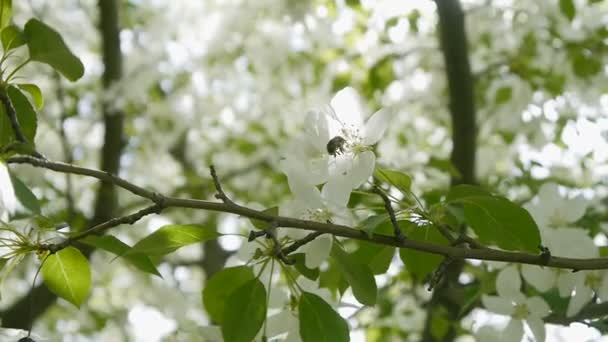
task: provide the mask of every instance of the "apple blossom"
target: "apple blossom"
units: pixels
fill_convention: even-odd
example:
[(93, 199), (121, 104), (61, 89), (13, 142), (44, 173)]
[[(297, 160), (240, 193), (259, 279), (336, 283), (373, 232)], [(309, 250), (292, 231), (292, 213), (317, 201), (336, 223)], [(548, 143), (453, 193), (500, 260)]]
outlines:
[(8, 219), (8, 215), (13, 213), (16, 207), (16, 198), (14, 190), (7, 166), (4, 162), (0, 161), (0, 220), (7, 221)]
[(545, 330), (542, 318), (546, 316), (550, 313), (550, 309), (548, 305), (541, 297), (537, 296), (527, 298), (524, 294), (520, 292), (521, 284), (521, 280), (518, 272), (516, 266), (512, 265), (507, 267), (500, 271), (496, 280), (496, 287), (498, 296), (482, 295), (482, 302), (489, 311), (504, 315), (511, 316), (511, 319), (504, 330), (501, 333), (501, 341), (510, 341), (517, 342), (521, 341), (524, 332), (523, 323), (525, 322), (531, 330), (537, 342), (541, 342), (545, 340)]

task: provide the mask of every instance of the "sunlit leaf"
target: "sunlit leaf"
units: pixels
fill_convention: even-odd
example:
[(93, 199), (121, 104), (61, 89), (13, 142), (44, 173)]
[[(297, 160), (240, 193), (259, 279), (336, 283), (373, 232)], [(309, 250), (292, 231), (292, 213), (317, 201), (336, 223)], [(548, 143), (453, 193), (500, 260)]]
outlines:
[(26, 44), (26, 39), (22, 31), (17, 27), (13, 25), (5, 26), (0, 33), (0, 38), (3, 47), (6, 52), (11, 50), (22, 46)]
[(395, 187), (401, 191), (405, 193), (409, 192), (411, 184), (411, 178), (406, 174), (397, 170), (385, 169), (377, 167), (374, 172), (374, 177), (380, 181), (391, 185)]
[(127, 254), (127, 252), (131, 247), (114, 236), (108, 235), (100, 236), (90, 235), (80, 241), (94, 247), (101, 249), (119, 256), (123, 256), (125, 260), (135, 267), (144, 272), (152, 274), (163, 278), (149, 257), (143, 254), (133, 253), (135, 254)]
[(84, 255), (77, 249), (73, 247), (68, 247), (48, 256), (42, 267), (42, 274), (44, 282), (51, 292), (73, 304), (78, 307), (83, 303), (89, 292), (91, 284), (91, 272), (88, 261)]
[(67, 46), (59, 33), (49, 26), (37, 19), (32, 18), (25, 24), (24, 33), (27, 39), (27, 43), (31, 60), (47, 64), (60, 73), (70, 81), (75, 81), (84, 75), (84, 67), (80, 59), (73, 54)]
[(147, 255), (163, 255), (168, 254), (184, 246), (209, 240), (214, 239), (220, 236), (214, 229), (210, 229), (199, 225), (168, 225), (160, 228), (135, 244), (126, 254), (141, 253)]
[(37, 85), (29, 83), (25, 83), (16, 85), (22, 90), (28, 92), (31, 97), (33, 101), (33, 102), (37, 109), (41, 109), (44, 105), (44, 101), (42, 93), (40, 89)]

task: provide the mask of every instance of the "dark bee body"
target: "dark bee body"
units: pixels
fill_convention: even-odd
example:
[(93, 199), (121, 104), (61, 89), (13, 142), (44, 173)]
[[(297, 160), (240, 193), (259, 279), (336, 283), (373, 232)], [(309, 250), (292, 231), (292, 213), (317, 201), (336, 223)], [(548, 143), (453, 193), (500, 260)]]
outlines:
[(339, 136), (336, 136), (330, 140), (327, 144), (327, 151), (330, 155), (335, 156), (343, 153), (345, 148), (346, 141), (343, 137)]

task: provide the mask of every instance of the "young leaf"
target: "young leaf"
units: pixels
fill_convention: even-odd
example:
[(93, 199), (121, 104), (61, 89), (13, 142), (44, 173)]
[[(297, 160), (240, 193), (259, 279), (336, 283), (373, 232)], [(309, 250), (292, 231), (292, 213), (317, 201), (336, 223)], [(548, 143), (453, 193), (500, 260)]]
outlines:
[(33, 213), (40, 215), (41, 213), (40, 203), (36, 197), (26, 185), (17, 177), (12, 173), (10, 173), (11, 181), (13, 185), (16, 197), (23, 206)]
[(68, 247), (47, 257), (42, 267), (42, 273), (44, 281), (49, 290), (58, 296), (68, 301), (78, 307), (82, 304), (89, 292), (91, 283), (91, 273), (88, 261), (84, 255), (77, 249), (73, 247)]
[[(254, 219), (250, 219), (250, 221), (254, 227), (258, 228), (259, 229), (266, 229), (270, 227), (270, 223), (268, 222)], [(264, 210), (263, 213), (269, 214), (270, 215), (277, 216), (278, 214), (278, 207), (276, 206)]]
[(0, 39), (5, 52), (7, 52), (11, 50), (22, 46), (26, 43), (26, 39), (22, 31), (17, 27), (13, 25), (5, 26), (0, 33)]
[(225, 342), (249, 342), (254, 340), (263, 323), (266, 318), (267, 305), (266, 298), (266, 291), (263, 284), (256, 278), (247, 282), (236, 289), (228, 296), (224, 312), (222, 326), (222, 334)]
[(98, 236), (90, 235), (80, 241), (91, 246), (101, 249), (119, 256), (123, 256), (125, 260), (141, 271), (158, 276), (162, 278), (162, 276), (148, 256), (141, 254), (126, 254), (131, 247), (115, 237), (110, 235)]
[(12, 0), (0, 0), (0, 29), (1, 29), (9, 25), (12, 15)]
[(480, 241), (488, 244), (493, 243), (499, 247), (508, 250), (522, 250), (536, 253), (541, 242), (538, 226), (527, 211), (521, 207), (505, 198), (494, 196), (491, 197), (485, 196), (483, 197), (472, 197), (461, 200), (464, 206), (464, 210), (465, 218), (467, 222), (479, 237)]
[(480, 188), (468, 185), (460, 185), (451, 189), (446, 199), (446, 203), (459, 203), (463, 205), (465, 220), (479, 237), (481, 242), (495, 244), (501, 248), (509, 250), (523, 250), (537, 253), (540, 242), (540, 236), (539, 229), (532, 217), (525, 209), (503, 197), (492, 195)]
[(343, 275), (352, 288), (355, 298), (362, 304), (371, 306), (375, 305), (377, 298), (377, 287), (374, 276), (368, 266), (359, 262), (356, 258), (346, 252), (335, 243), (332, 249), (332, 255), (342, 270), (343, 271)]
[(216, 238), (220, 236), (216, 231), (208, 228), (197, 225), (168, 225), (160, 228), (135, 244), (126, 254), (140, 253), (147, 255), (163, 255), (168, 254), (184, 246), (195, 243), (202, 242)]
[(571, 22), (574, 18), (576, 14), (576, 8), (574, 2), (574, 0), (559, 0), (559, 4), (560, 10), (565, 17)]
[(299, 330), (301, 338), (303, 342), (345, 342), (350, 340), (349, 335), (349, 330), (347, 322), (327, 303), (320, 297), (311, 293), (303, 292), (299, 300), (298, 310), (300, 321)]
[(31, 60), (47, 64), (59, 72), (70, 81), (75, 81), (84, 75), (84, 67), (80, 59), (71, 52), (58, 32), (44, 23), (36, 19), (32, 18), (26, 24), (24, 30)]
[(44, 104), (44, 101), (42, 93), (40, 89), (37, 85), (29, 83), (24, 83), (22, 84), (17, 84), (18, 87), (22, 90), (28, 92), (31, 97), (35, 106), (38, 110), (42, 108)]
[[(399, 249), (399, 255), (409, 273), (418, 281), (423, 281), (428, 274), (434, 271), (444, 258), (439, 255), (407, 249)], [(446, 239), (439, 233), (435, 227), (431, 226), (424, 226), (420, 227), (408, 221), (400, 221), (401, 228), (404, 228), (405, 232), (409, 239), (430, 242), (437, 244), (446, 245), (448, 244)]]
[(395, 253), (395, 248), (390, 246), (384, 246), (370, 243), (363, 241), (358, 241), (360, 247), (351, 255), (361, 263), (367, 265), (374, 275), (384, 274), (388, 269)]
[(377, 167), (374, 172), (374, 177), (378, 179), (379, 181), (390, 184), (394, 186), (402, 192), (406, 193), (410, 190), (411, 182), (411, 178), (406, 174), (402, 172), (394, 170), (379, 168), (381, 167)]
[(7, 94), (11, 101), (16, 112), (17, 116), (22, 132), (29, 142), (34, 142), (34, 140), (37, 128), (37, 118), (36, 113), (26, 96), (17, 88), (13, 86), (9, 86), (7, 90)]
[(372, 236), (378, 227), (380, 225), (385, 222), (389, 220), (389, 215), (387, 214), (380, 214), (378, 215), (373, 215), (368, 217), (362, 221), (360, 225), (360, 229), (363, 231), (370, 237)]
[(238, 288), (247, 282), (254, 279), (255, 277), (250, 266), (238, 266), (236, 267), (227, 268), (215, 274), (206, 284), (202, 294), (203, 305), (211, 318), (216, 322), (221, 324), (223, 320), (226, 300), (234, 290)]

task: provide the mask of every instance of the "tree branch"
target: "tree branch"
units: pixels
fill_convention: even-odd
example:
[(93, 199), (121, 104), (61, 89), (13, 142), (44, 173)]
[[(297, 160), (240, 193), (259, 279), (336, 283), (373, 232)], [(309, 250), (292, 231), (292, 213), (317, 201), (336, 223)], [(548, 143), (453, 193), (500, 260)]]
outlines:
[(229, 203), (218, 202), (195, 199), (170, 197), (144, 189), (121, 178), (99, 171), (67, 164), (48, 161), (42, 161), (29, 156), (9, 157), (8, 163), (15, 163), (28, 164), (64, 173), (72, 173), (88, 176), (112, 183), (141, 197), (147, 198), (156, 203), (161, 203), (166, 208), (172, 207), (196, 209), (228, 213), (268, 222), (275, 222), (279, 227), (300, 229), (371, 242), (377, 244), (411, 249), (457, 259), (471, 259), (520, 263), (576, 270), (608, 269), (608, 258), (600, 258), (580, 259), (551, 256), (547, 259), (544, 255), (519, 252), (504, 251), (490, 248), (474, 249), (441, 245), (415, 240), (400, 240), (393, 236), (378, 234), (369, 235), (360, 229), (331, 223), (326, 223), (272, 215), (265, 212), (242, 206), (233, 202)]

